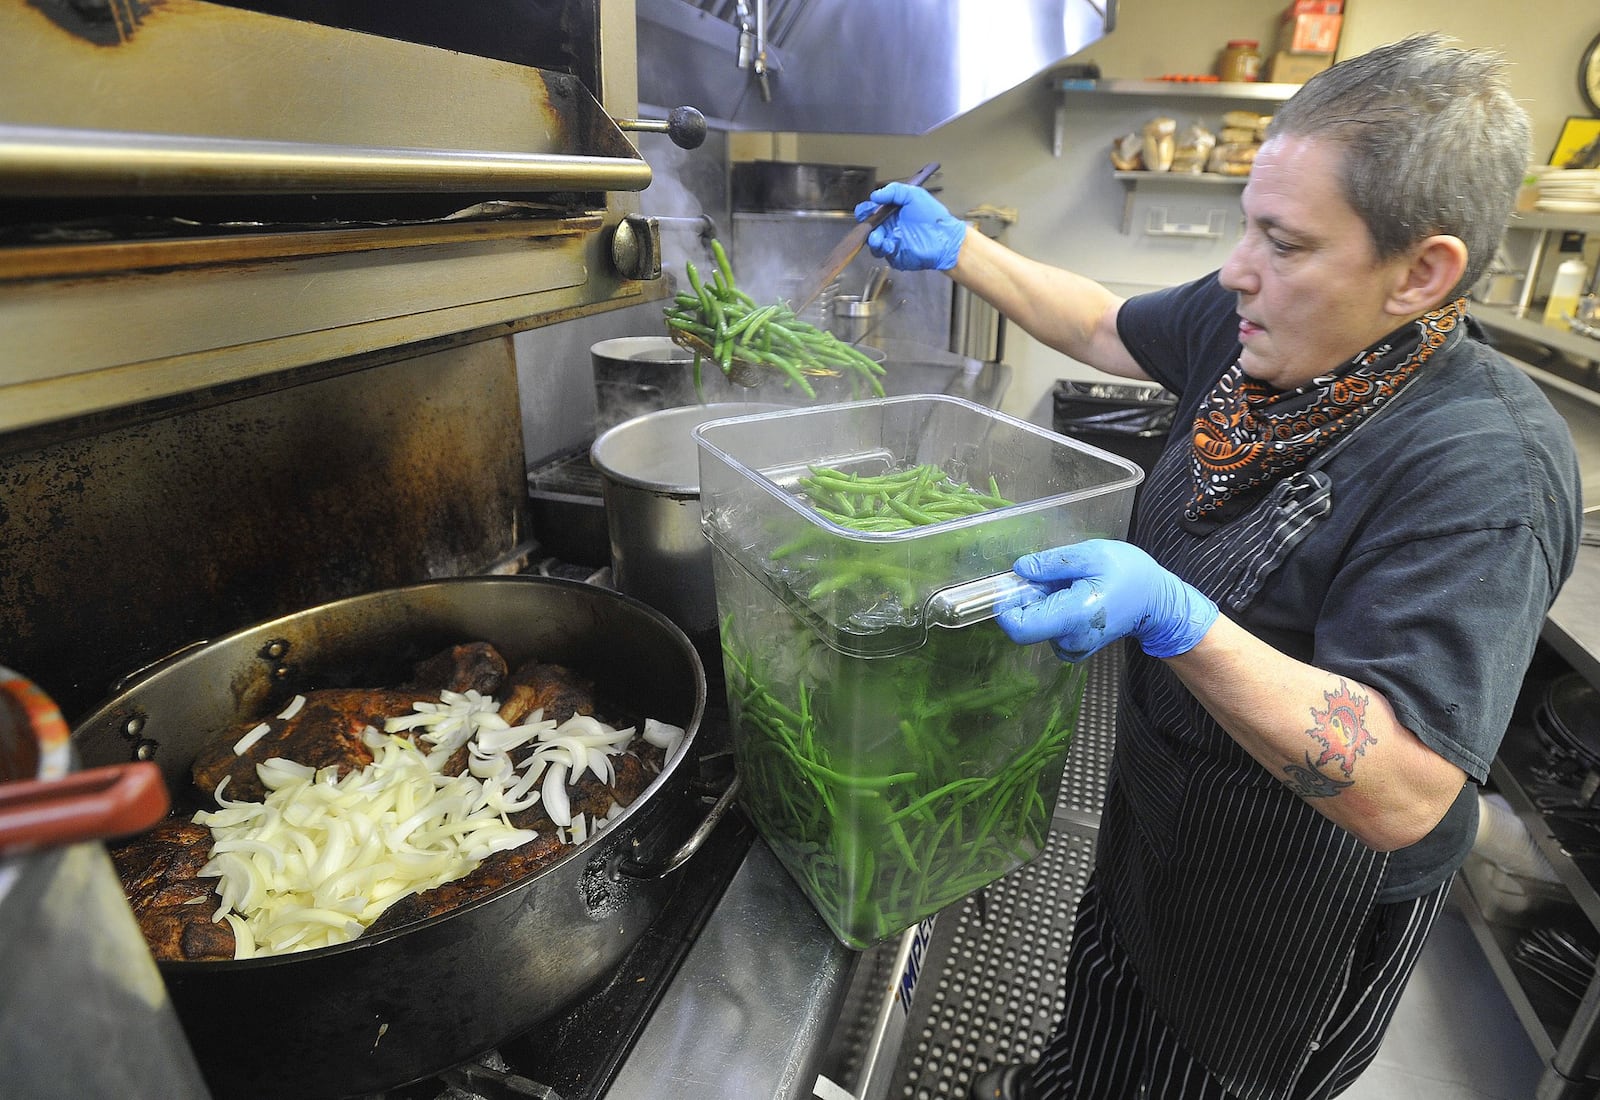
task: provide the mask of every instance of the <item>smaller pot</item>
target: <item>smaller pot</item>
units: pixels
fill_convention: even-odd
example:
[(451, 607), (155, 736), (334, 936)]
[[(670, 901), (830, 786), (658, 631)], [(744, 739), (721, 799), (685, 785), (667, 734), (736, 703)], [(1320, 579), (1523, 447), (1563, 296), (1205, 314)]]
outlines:
[(590, 458), (602, 477), (614, 581), (619, 590), (660, 610), (700, 646), (715, 638), (717, 622), (712, 549), (701, 528), (699, 460), (692, 429), (712, 420), (778, 409), (783, 406), (745, 403), (718, 403), (651, 411), (610, 428), (591, 446)]

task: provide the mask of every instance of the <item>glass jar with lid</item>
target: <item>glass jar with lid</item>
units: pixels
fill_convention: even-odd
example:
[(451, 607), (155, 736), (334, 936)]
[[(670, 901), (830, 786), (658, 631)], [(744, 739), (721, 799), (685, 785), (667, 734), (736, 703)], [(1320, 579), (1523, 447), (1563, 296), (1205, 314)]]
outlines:
[(1216, 76), (1223, 82), (1252, 82), (1258, 80), (1261, 64), (1258, 41), (1240, 38), (1228, 41), (1219, 58)]

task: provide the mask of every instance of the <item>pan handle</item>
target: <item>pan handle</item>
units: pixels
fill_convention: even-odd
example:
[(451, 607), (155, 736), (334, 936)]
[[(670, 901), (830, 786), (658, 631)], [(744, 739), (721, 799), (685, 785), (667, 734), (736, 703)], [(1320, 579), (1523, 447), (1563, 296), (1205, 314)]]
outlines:
[(31, 780), (0, 785), (0, 854), (116, 837), (141, 831), (161, 820), (168, 810), (169, 800), (160, 768), (151, 761), (84, 770), (56, 780)]
[(641, 845), (637, 837), (633, 838), (631, 850), (623, 855), (615, 867), (618, 874), (637, 879), (655, 879), (667, 875), (687, 862), (701, 847), (735, 802), (741, 784), (736, 774), (708, 812), (706, 816), (691, 836), (675, 851), (664, 860), (654, 861), (640, 858)]
[(186, 643), (179, 648), (153, 660), (126, 674), (112, 684), (111, 695), (123, 695), (133, 684), (151, 676), (173, 664), (186, 655), (211, 644), (209, 638)]

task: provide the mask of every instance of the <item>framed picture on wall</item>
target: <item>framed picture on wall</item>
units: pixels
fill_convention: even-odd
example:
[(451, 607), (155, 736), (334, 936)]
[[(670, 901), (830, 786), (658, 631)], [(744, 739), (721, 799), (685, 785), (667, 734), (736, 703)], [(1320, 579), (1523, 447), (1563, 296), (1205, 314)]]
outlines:
[(1571, 116), (1566, 119), (1549, 160), (1550, 165), (1565, 168), (1579, 169), (1600, 167), (1600, 118)]

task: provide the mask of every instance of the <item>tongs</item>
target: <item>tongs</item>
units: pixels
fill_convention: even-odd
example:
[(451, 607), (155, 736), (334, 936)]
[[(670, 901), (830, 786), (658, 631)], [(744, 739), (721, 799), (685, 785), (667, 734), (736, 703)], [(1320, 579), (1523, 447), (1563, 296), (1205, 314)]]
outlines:
[[(819, 268), (802, 284), (792, 307), (797, 313), (801, 312), (817, 298), (823, 289), (835, 280), (861, 250), (871, 232), (899, 208), (899, 204), (880, 204), (867, 218), (858, 222), (839, 244), (832, 250)], [(904, 182), (914, 186), (920, 185), (936, 172), (941, 165), (932, 161)]]
[[(876, 378), (883, 370), (876, 361), (830, 334), (803, 324), (790, 328), (798, 317), (859, 253), (871, 231), (898, 209), (898, 204), (882, 204), (850, 231), (805, 282), (792, 302), (758, 307), (736, 288), (726, 256), (718, 241), (712, 244), (718, 267), (715, 290), (702, 284), (692, 265), (685, 265), (695, 294), (684, 298), (705, 303), (705, 312), (714, 314), (722, 309), (719, 296), (739, 299), (741, 318), (730, 324), (716, 326), (714, 344), (712, 328), (680, 325), (668, 319), (671, 339), (697, 355), (696, 366), (705, 357), (718, 365), (733, 385), (749, 388), (761, 385), (775, 374), (782, 374), (814, 397), (807, 377), (835, 377), (850, 369), (872, 380), (880, 393)], [(755, 338), (776, 321), (782, 339), (780, 348)], [(935, 162), (927, 164), (905, 182), (918, 186), (941, 167)]]

